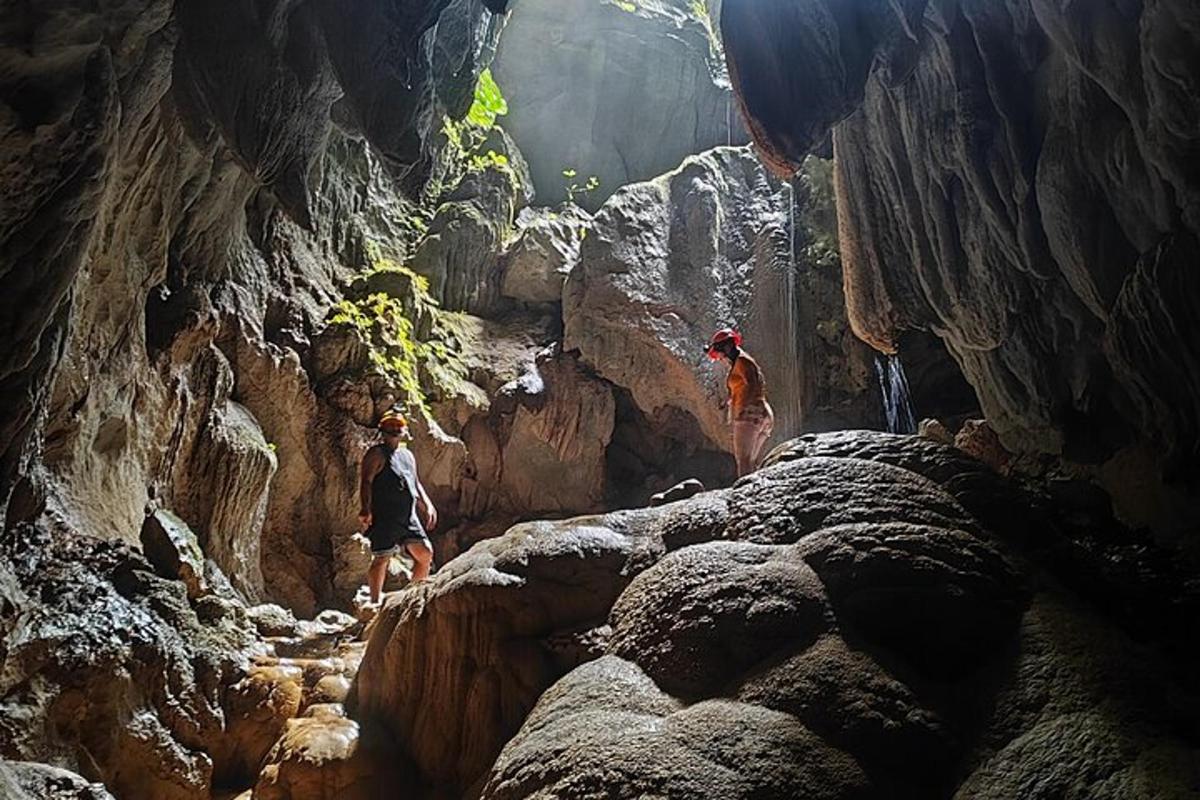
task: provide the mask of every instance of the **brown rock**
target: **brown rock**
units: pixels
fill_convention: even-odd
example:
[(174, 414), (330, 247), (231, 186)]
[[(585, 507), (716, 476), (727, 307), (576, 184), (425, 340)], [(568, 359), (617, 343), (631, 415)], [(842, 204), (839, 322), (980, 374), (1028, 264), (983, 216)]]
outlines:
[(1005, 448), (987, 420), (974, 419), (965, 421), (954, 439), (954, 445), (964, 452), (980, 460), (1002, 474), (1007, 472), (1012, 456)]
[(397, 787), (390, 771), (382, 768), (361, 747), (358, 723), (346, 717), (340, 704), (311, 706), (305, 717), (290, 720), (283, 736), (271, 751), (254, 789), (255, 800), (373, 800), (394, 795)]
[(206, 593), (208, 589), (204, 575), (204, 555), (194, 534), (183, 521), (169, 511), (159, 509), (147, 516), (141, 532), (141, 542), (143, 551), (160, 576), (183, 581), (189, 597), (196, 598)]

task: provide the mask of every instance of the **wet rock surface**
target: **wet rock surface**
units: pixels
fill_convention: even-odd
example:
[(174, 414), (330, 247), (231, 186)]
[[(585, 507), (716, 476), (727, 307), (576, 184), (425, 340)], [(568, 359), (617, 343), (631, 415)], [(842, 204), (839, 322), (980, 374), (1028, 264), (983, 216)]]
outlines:
[[(349, 700), (353, 718), (383, 727), (427, 787), (511, 798), (543, 795), (793, 797), (1000, 796), (1018, 786), (1032, 797), (1094, 791), (1111, 775), (1115, 784), (1183, 798), (1195, 787), (1195, 738), (1174, 726), (1172, 706), (1196, 709), (1196, 686), (1106, 619), (1098, 606), (1079, 602), (1034, 561), (1038, 556), (996, 510), (1019, 503), (1030, 520), (1054, 528), (1037, 499), (958, 450), (915, 437), (851, 432), (805, 437), (776, 452), (772, 465), (728, 488), (661, 507), (561, 522), (523, 524), (459, 557), (428, 583), (392, 597), (377, 621)], [(452, 739), (434, 741), (434, 721), (410, 701), (413, 691), (458, 723)], [(1083, 772), (1045, 770), (1050, 762), (1088, 764)], [(561, 657), (565, 638), (591, 642)], [(1134, 764), (1172, 764), (1154, 776)], [(1112, 723), (1094, 727), (1087, 719), (1109, 713)], [(1143, 668), (1164, 682), (1141, 682)]]

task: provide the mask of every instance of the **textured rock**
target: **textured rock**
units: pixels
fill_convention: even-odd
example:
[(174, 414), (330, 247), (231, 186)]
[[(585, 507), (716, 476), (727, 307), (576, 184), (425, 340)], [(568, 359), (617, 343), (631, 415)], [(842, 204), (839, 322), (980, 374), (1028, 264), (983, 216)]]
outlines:
[(147, 516), (141, 532), (142, 551), (161, 577), (183, 581), (190, 599), (194, 599), (206, 593), (208, 588), (204, 576), (204, 555), (194, 534), (179, 518), (167, 511), (160, 509)]
[(527, 303), (561, 303), (565, 278), (578, 262), (580, 247), (591, 216), (575, 204), (567, 203), (553, 209), (545, 208), (523, 210), (517, 221), (519, 231), (516, 239), (505, 255), (502, 295)]
[[(713, 331), (733, 323), (743, 329), (747, 346), (764, 368), (770, 400), (776, 412), (776, 440), (797, 433), (834, 405), (861, 424), (876, 401), (867, 395), (869, 368), (866, 349), (846, 333), (827, 330), (824, 320), (842, 317), (837, 266), (807, 261), (807, 249), (794, 262), (789, 257), (789, 191), (772, 178), (746, 150), (720, 148), (687, 160), (679, 169), (647, 183), (627, 186), (610, 198), (594, 219), (564, 293), (565, 348), (575, 348), (602, 377), (627, 390), (653, 426), (672, 431), (698, 448), (730, 450), (729, 433), (720, 404), (724, 394), (721, 371), (701, 351)], [(838, 368), (825, 369), (825, 335), (835, 342)], [(806, 227), (794, 237), (798, 248), (810, 245)]]
[(648, 563), (670, 543), (701, 530), (719, 529), (725, 505), (703, 496), (664, 508), (650, 517), (644, 512), (622, 512), (565, 523), (536, 522), (515, 526), (502, 537), (486, 540), (438, 571), (431, 580), (389, 598), (373, 625), (367, 649), (347, 703), (353, 717), (366, 725), (380, 725), (413, 761), (423, 780), (449, 792), (467, 788), (484, 774), (507, 739), (516, 732), (544, 688), (575, 665), (589, 648), (578, 646), (579, 634), (603, 626), (610, 608), (638, 565)]
[[(1192, 328), (1200, 303), (1196, 270), (1199, 193), (1193, 121), (1200, 117), (1200, 65), (1182, 54), (1197, 49), (1197, 11), (1189, 3), (1100, 4), (930, 2), (845, 4), (817, 1), (767, 5), (739, 0), (723, 5), (722, 24), (730, 67), (757, 144), (781, 169), (790, 170), (833, 129), (838, 169), (838, 199), (850, 320), (857, 334), (884, 350), (892, 349), (905, 328), (930, 329), (943, 339), (980, 397), (982, 410), (1010, 451), (1060, 454), (1085, 464), (1105, 461), (1134, 439), (1156, 448), (1165, 480), (1187, 495), (1196, 472), (1200, 414), (1192, 387), (1198, 340), (1179, 332)], [(1129, 502), (1123, 510), (1168, 532), (1195, 524), (1195, 508), (1167, 522), (1137, 512), (1145, 503)], [(1116, 495), (1122, 481), (1108, 479)]]
[(286, 731), (268, 757), (268, 761), (254, 789), (254, 797), (269, 800), (370, 800), (386, 796), (393, 790), (394, 777), (381, 768), (360, 749), (359, 726), (352, 720), (347, 718), (339, 705), (329, 704), (310, 707), (306, 716), (289, 721)]
[[(948, 447), (915, 438), (860, 433), (807, 437), (776, 455), (776, 462), (723, 492), (728, 508), (723, 531), (701, 533), (638, 574), (613, 605), (607, 656), (577, 668), (549, 688), (490, 770), (482, 797), (573, 796), (865, 796), (1050, 797), (1067, 790), (1099, 796), (1186, 796), (1197, 775), (1185, 739), (1171, 733), (1166, 697), (1182, 690), (1189, 708), (1196, 697), (1177, 684), (1163, 692), (1155, 659), (1150, 683), (1134, 677), (1145, 654), (1094, 615), (1039, 581), (1030, 603), (1019, 557), (949, 495), (974, 498), (986, 483), (999, 498), (1011, 495), (1003, 479)], [(715, 535), (761, 543), (702, 541)], [(724, 745), (735, 746), (738, 757), (722, 758)]]
[(515, 217), (524, 200), (516, 173), (510, 167), (488, 167), (481, 170), (471, 170), (440, 205), (420, 246), (414, 254), (411, 266), (413, 270), (429, 279), (431, 295), (445, 308), (485, 315), (496, 310), (499, 302), (503, 277), (499, 254), (510, 235)]
[(0, 760), (0, 791), (7, 800), (113, 800), (101, 784), (92, 783), (68, 771), (43, 764)]
[(0, 751), (5, 757), (52, 762), (83, 771), (122, 798), (190, 798), (208, 795), (214, 774), (223, 774), (230, 766), (225, 747), (229, 718), (221, 690), (236, 681), (254, 645), (254, 633), (239, 607), (211, 594), (190, 605), (182, 582), (159, 579), (145, 560), (124, 545), (102, 542), (74, 531), (24, 527), (6, 532), (2, 549), (25, 598), (3, 614)]
[[(747, 136), (736, 114), (708, 13), (696, 12), (705, 5), (678, 0), (644, 0), (623, 4), (592, 0), (519, 0), (508, 18), (491, 67), (510, 107), (503, 123), (528, 158), (539, 200), (548, 206), (567, 199), (566, 185), (584, 185), (590, 175), (600, 179), (598, 189), (576, 199), (592, 211), (624, 184), (645, 180), (675, 168), (686, 156), (720, 145), (745, 143)], [(569, 168), (577, 172), (573, 179), (561, 174)]]

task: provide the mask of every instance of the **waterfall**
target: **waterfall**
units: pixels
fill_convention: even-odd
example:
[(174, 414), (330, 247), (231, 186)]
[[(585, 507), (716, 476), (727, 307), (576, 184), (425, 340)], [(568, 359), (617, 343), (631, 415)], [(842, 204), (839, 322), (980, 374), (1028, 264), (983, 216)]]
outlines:
[(731, 88), (727, 96), (726, 111), (727, 146), (732, 146), (732, 102), (733, 92)]
[(907, 379), (900, 359), (897, 353), (885, 356), (876, 356), (875, 367), (880, 385), (883, 405), (888, 431), (892, 433), (915, 434), (917, 430)]

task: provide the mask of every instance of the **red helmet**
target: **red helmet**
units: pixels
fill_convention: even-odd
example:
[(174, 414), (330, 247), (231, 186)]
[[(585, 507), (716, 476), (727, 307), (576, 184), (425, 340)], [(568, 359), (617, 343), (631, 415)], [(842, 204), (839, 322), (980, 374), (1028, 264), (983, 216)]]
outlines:
[(704, 350), (711, 360), (717, 360), (720, 356), (720, 351), (716, 348), (720, 345), (731, 340), (735, 346), (740, 347), (743, 341), (740, 333), (732, 328), (724, 328), (715, 332), (712, 336), (709, 343)]

